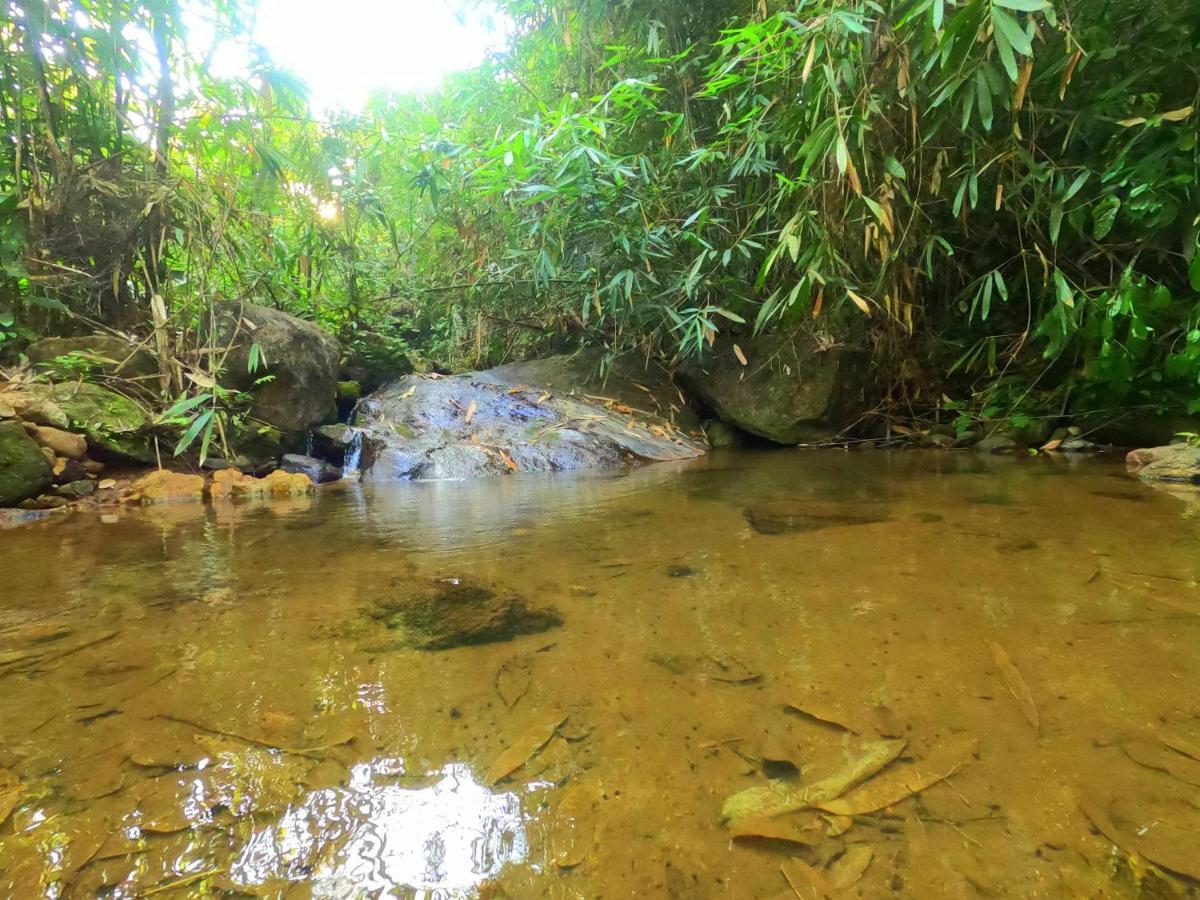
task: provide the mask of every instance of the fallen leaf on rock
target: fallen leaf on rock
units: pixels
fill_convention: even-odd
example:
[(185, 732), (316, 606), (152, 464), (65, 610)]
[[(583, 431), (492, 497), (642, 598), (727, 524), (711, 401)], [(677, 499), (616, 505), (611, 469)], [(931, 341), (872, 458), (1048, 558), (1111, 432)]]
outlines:
[(757, 839), (779, 841), (807, 846), (815, 846), (821, 843), (827, 835), (825, 824), (820, 818), (815, 817), (789, 820), (781, 818), (747, 817), (729, 822), (730, 835), (735, 839)]
[(805, 900), (823, 900), (831, 895), (833, 891), (830, 884), (821, 872), (799, 859), (793, 858), (784, 862), (781, 866), (781, 871), (788, 885), (798, 898)]
[(1076, 801), (1081, 811), (1102, 835), (1127, 854), (1139, 854), (1151, 863), (1176, 874), (1200, 881), (1200, 843), (1195, 832), (1174, 828), (1160, 821), (1147, 821), (1134, 823), (1132, 828), (1118, 827), (1110, 814), (1111, 804), (1102, 802), (1081, 792), (1076, 792)]
[(473, 398), (467, 407), (465, 415), (465, 424), (470, 425), (473, 418), (477, 410), (477, 401)]
[(746, 789), (728, 798), (722, 808), (722, 818), (729, 820), (759, 816), (770, 817), (826, 803), (836, 798), (881, 770), (898, 757), (907, 744), (903, 739), (865, 743), (861, 746), (859, 754), (829, 776), (804, 786), (798, 786), (789, 782), (776, 781), (764, 786)]
[(497, 673), (495, 684), (498, 695), (508, 708), (512, 709), (528, 691), (531, 683), (532, 674), (529, 660), (524, 657), (514, 657), (501, 665)]
[(1122, 740), (1120, 746), (1125, 755), (1136, 763), (1153, 770), (1163, 772), (1184, 783), (1194, 786), (1200, 786), (1200, 763), (1193, 759), (1157, 741), (1139, 737), (1130, 737)]
[(899, 764), (839, 798), (816, 804), (817, 808), (839, 816), (852, 816), (861, 815), (887, 808), (944, 780), (970, 761), (978, 746), (977, 740), (970, 738), (937, 748), (920, 761), (909, 764)]
[(16, 776), (6, 769), (0, 768), (0, 824), (2, 826), (19, 802), (23, 791), (20, 783)]
[(499, 449), (498, 452), (502, 460), (506, 467), (513, 471), (518, 471), (519, 467), (509, 454), (504, 449)]
[(553, 827), (550, 840), (552, 862), (561, 869), (574, 868), (583, 862), (592, 849), (595, 837), (594, 798), (592, 791), (582, 785), (574, 784), (566, 788), (555, 809)]
[(991, 642), (990, 646), (993, 660), (1010, 692), (1018, 704), (1023, 714), (1036, 732), (1040, 732), (1040, 716), (1030, 688), (1023, 677), (1012, 662), (1006, 650), (998, 642)]
[(552, 739), (561, 725), (567, 721), (568, 715), (555, 712), (543, 718), (524, 733), (506, 750), (496, 759), (486, 774), (487, 784), (495, 785), (522, 767)]
[(848, 719), (841, 711), (827, 708), (818, 701), (806, 700), (800, 701), (791, 701), (786, 704), (786, 709), (805, 717), (830, 726), (855, 734), (862, 734), (863, 730), (860, 726), (849, 724)]

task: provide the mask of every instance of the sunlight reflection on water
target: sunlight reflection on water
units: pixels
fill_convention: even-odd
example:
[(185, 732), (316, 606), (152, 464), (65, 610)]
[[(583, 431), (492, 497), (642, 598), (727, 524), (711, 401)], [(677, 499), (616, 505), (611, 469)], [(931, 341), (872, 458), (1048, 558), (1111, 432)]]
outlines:
[(251, 837), (231, 871), (236, 881), (244, 885), (261, 884), (271, 879), (310, 880), (313, 898), (347, 898), (379, 894), (400, 887), (415, 891), (419, 897), (469, 891), (499, 873), (506, 864), (524, 861), (529, 850), (517, 793), (497, 793), (476, 781), (468, 765), (454, 763), (441, 769), (434, 784), (417, 789), (378, 783), (379, 772), (369, 764), (355, 767), (349, 789), (333, 788), (311, 792), (301, 805), (290, 807), (276, 826), (260, 830)]

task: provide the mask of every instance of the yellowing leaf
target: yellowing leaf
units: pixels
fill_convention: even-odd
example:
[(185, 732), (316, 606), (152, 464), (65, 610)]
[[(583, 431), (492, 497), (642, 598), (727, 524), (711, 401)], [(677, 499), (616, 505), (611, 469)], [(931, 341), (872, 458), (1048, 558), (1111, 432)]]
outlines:
[(1194, 106), (1189, 106), (1166, 112), (1161, 114), (1161, 119), (1165, 121), (1176, 122), (1184, 121), (1191, 116), (1194, 111)]
[(401, 399), (409, 398), (413, 396), (416, 389), (415, 384), (406, 391), (401, 395)]
[(956, 772), (971, 759), (979, 743), (973, 738), (967, 738), (936, 749), (919, 762), (910, 764), (900, 763), (837, 799), (818, 804), (817, 808), (838, 816), (858, 816), (885, 809), (940, 782)]
[(465, 416), (465, 424), (470, 425), (471, 422), (477, 410), (477, 403), (475, 399), (472, 399), (467, 408)]
[(501, 449), (498, 452), (504, 464), (511, 470), (515, 472), (519, 470), (519, 467), (509, 454), (505, 450)]
[(871, 314), (871, 309), (866, 300), (852, 290), (847, 289), (847, 295), (852, 302), (865, 314), (869, 317)]

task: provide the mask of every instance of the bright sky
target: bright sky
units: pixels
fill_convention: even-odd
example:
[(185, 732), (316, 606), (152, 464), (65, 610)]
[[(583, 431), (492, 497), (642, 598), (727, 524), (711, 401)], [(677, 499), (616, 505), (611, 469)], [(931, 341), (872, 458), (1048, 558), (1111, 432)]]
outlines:
[(457, 0), (259, 0), (259, 14), (255, 36), (278, 65), (299, 75), (309, 86), (312, 105), (317, 112), (333, 107), (359, 110), (373, 90), (420, 91), (433, 88), (448, 74), (473, 67), (504, 42), (503, 24), (490, 15), (485, 5)]

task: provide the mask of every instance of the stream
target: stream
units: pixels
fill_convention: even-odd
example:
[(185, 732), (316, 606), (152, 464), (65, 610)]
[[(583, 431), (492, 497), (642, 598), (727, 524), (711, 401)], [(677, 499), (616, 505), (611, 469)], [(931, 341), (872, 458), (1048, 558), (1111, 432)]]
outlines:
[[(717, 452), (695, 461), (577, 475), (499, 477), (474, 482), (331, 486), (310, 499), (218, 505), (179, 504), (35, 523), (0, 533), (0, 897), (619, 897), (1138, 897), (1156, 886), (1190, 890), (1200, 852), (1200, 559), (1195, 501), (1137, 483), (1115, 459), (994, 459), (966, 452)], [(418, 586), (463, 582), (557, 613), (557, 623), (506, 639), (436, 650), (405, 647), (375, 611)], [(773, 784), (790, 797), (885, 744), (889, 767), (860, 781), (848, 805), (724, 823), (726, 798)]]

